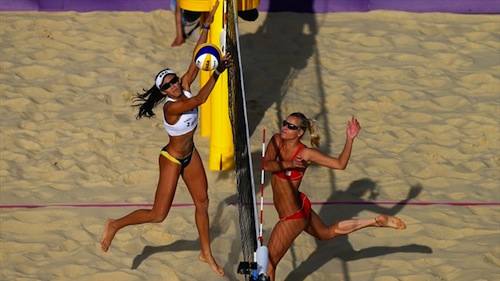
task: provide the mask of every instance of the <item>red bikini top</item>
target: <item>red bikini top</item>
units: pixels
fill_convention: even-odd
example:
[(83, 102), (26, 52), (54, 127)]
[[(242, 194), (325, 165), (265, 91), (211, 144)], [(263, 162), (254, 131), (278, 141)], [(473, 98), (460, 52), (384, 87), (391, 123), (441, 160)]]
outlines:
[[(290, 168), (292, 169), (280, 170), (282, 171), (273, 172), (273, 174), (280, 178), (294, 181), (299, 180), (303, 177), (305, 170), (305, 168)], [(305, 145), (301, 143), (300, 142), (295, 152), (292, 156), (290, 160), (293, 160), (305, 147)]]

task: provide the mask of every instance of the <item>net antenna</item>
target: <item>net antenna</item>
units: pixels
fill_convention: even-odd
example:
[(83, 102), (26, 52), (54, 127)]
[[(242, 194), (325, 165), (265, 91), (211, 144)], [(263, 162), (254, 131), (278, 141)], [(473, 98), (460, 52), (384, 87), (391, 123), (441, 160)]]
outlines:
[[(268, 260), (267, 248), (262, 246), (262, 239), (257, 239), (260, 237), (259, 224), (256, 208), (256, 192), (253, 174), (251, 154), (249, 150), (250, 146), (250, 138), (249, 134), (245, 92), (241, 54), (239, 44), (238, 20), (236, 0), (225, 0), (223, 7), (225, 12), (224, 19), (224, 28), (225, 38), (220, 41), (225, 43), (221, 46), (225, 53), (229, 52), (234, 60), (234, 64), (228, 68), (228, 95), (229, 112), (233, 133), (236, 180), (238, 195), (238, 206), (241, 244), (242, 248), (242, 257), (243, 261), (238, 265), (238, 272), (244, 275), (246, 280), (268, 280), (264, 273), (259, 277), (257, 269), (258, 260), (260, 260), (261, 267), (261, 271), (267, 272), (267, 264), (263, 264)], [(266, 279), (255, 279), (262, 277)]]
[(262, 138), (262, 142), (261, 163), (261, 172), (260, 193), (260, 201), (259, 228), (259, 232), (258, 241), (260, 242), (259, 246), (263, 246), (263, 221), (264, 193), (265, 176), (264, 165), (264, 160), (266, 148), (265, 139), (265, 128), (263, 129)]
[(263, 221), (264, 199), (264, 193), (265, 177), (264, 164), (266, 147), (265, 132), (266, 134), (265, 128), (263, 128), (262, 139), (261, 165), (261, 171), (260, 194), (260, 205), (259, 224), (259, 228), (258, 245), (255, 256), (256, 269), (252, 273), (252, 280), (265, 281), (269, 281), (270, 279), (267, 275), (267, 271), (269, 260), (268, 248), (264, 245), (263, 236)]

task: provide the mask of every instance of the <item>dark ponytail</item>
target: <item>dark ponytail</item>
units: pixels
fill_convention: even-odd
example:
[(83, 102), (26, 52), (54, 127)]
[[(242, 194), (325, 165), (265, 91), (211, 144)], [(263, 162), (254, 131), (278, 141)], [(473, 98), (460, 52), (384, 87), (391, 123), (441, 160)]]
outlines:
[(152, 109), (157, 106), (161, 102), (165, 99), (165, 95), (161, 93), (161, 92), (155, 85), (148, 90), (143, 89), (144, 93), (141, 94), (137, 93), (133, 100), (134, 104), (131, 106), (139, 107), (139, 110), (136, 116), (136, 120), (141, 118), (144, 117), (152, 118), (155, 114)]

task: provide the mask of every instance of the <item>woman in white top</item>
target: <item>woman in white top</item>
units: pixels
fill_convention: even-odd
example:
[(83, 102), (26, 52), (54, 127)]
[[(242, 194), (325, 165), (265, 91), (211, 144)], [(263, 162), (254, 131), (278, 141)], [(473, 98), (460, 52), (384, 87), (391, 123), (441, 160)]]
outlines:
[[(220, 73), (224, 71), (232, 61), (229, 55), (222, 58), (221, 62), (210, 78), (195, 97), (190, 94), (190, 86), (197, 76), (198, 69), (192, 61), (187, 71), (180, 79), (171, 69), (165, 69), (158, 73), (155, 79), (155, 85), (145, 93), (137, 95), (135, 105), (139, 107), (137, 118), (154, 116), (153, 107), (165, 101), (163, 108), (163, 120), (164, 126), (169, 136), (169, 143), (163, 148), (159, 157), (160, 174), (152, 209), (144, 209), (136, 210), (121, 218), (108, 220), (105, 227), (101, 244), (102, 251), (107, 251), (117, 231), (125, 226), (152, 222), (159, 223), (165, 219), (170, 209), (176, 189), (179, 176), (183, 179), (191, 195), (195, 205), (195, 219), (200, 239), (201, 247), (200, 260), (208, 263), (217, 274), (224, 275), (223, 270), (214, 259), (210, 246), (208, 209), (207, 180), (204, 168), (199, 154), (194, 146), (193, 137), (198, 120), (198, 111), (197, 107), (206, 101), (216, 82)], [(202, 26), (202, 32), (196, 46), (206, 42), (208, 30), (213, 20), (213, 16), (218, 2), (213, 9)]]

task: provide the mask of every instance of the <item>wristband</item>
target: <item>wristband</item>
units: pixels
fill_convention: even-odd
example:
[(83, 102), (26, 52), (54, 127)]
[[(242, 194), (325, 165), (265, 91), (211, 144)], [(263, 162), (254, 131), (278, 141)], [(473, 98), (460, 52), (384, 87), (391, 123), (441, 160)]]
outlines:
[(223, 72), (221, 72), (216, 68), (214, 71), (214, 72), (217, 76), (221, 76), (219, 75)]
[(204, 29), (209, 30), (210, 29), (210, 25), (208, 24), (202, 24), (201, 28)]

